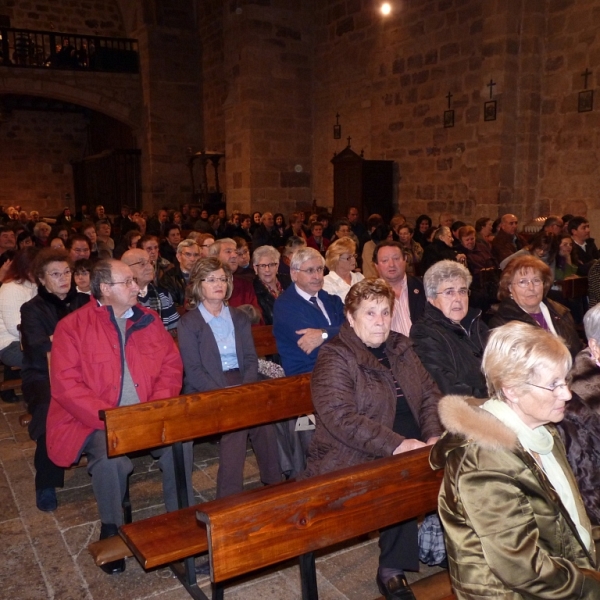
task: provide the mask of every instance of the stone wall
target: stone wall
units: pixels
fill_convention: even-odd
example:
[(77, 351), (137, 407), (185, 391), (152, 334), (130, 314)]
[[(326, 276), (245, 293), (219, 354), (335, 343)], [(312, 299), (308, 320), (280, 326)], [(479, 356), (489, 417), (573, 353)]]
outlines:
[(82, 114), (72, 114), (14, 110), (0, 126), (0, 205), (6, 206), (18, 204), (28, 211), (36, 209), (46, 216), (54, 216), (67, 204), (65, 195), (69, 194), (73, 199), (73, 187), (71, 161), (81, 159), (84, 155), (86, 136), (87, 118)]
[(67, 3), (56, 0), (0, 0), (0, 15), (9, 16), (11, 20), (11, 27), (15, 28), (95, 35), (113, 37), (123, 37), (125, 33), (117, 0), (71, 0)]
[[(577, 0), (530, 2), (523, 0), (484, 1), (476, 0), (443, 0), (402, 3), (401, 9), (387, 19), (359, 2), (337, 1), (319, 5), (315, 46), (314, 143), (313, 161), (314, 192), (321, 204), (333, 204), (332, 168), (328, 160), (345, 146), (348, 135), (354, 150), (364, 149), (366, 158), (397, 160), (401, 178), (397, 198), (400, 209), (412, 218), (423, 212), (435, 217), (444, 210), (473, 221), (484, 214), (494, 217), (507, 211), (515, 212), (524, 222), (538, 215), (569, 212), (580, 213), (600, 208), (596, 199), (600, 184), (597, 166), (600, 137), (600, 112), (577, 113), (578, 92), (584, 89), (583, 71), (590, 67), (588, 89), (594, 89), (600, 81), (598, 29), (600, 22), (600, 1)], [(491, 99), (497, 102), (497, 120), (484, 121), (483, 104)], [(442, 127), (449, 91), (455, 120), (452, 128)], [(331, 134), (336, 112), (340, 113), (343, 133), (341, 141), (334, 141)], [(492, 99), (487, 83), (495, 81)]]
[[(227, 82), (223, 67), (224, 63), (224, 57), (223, 4), (221, 0), (206, 0), (200, 4), (199, 22), (198, 26), (201, 52), (202, 70), (202, 94), (204, 129), (204, 148), (195, 148), (195, 150), (206, 150), (220, 152), (225, 152), (225, 129), (224, 108), (227, 92)], [(220, 173), (220, 180), (225, 181), (224, 172), (222, 177)]]
[(224, 3), (224, 68), (227, 80), (227, 97), (225, 103), (225, 146), (227, 166), (226, 181), (228, 209), (255, 210), (277, 209), (287, 214), (297, 207), (310, 207), (312, 199), (312, 43), (313, 1), (291, 2), (284, 0), (268, 0), (259, 2)]
[[(543, 80), (541, 101), (539, 106), (541, 125), (540, 147), (542, 168), (540, 173), (539, 196), (550, 212), (584, 214), (600, 209), (598, 198), (600, 187), (600, 176), (598, 166), (600, 162), (600, 99), (598, 87), (600, 83), (600, 38), (597, 33), (600, 26), (600, 1), (566, 0), (561, 2), (548, 2), (547, 19), (548, 49), (542, 67)], [(593, 112), (578, 112), (579, 91), (594, 90)], [(590, 72), (586, 89), (583, 75), (587, 68)]]
[(190, 200), (192, 191), (189, 171), (187, 166), (188, 148), (201, 147), (203, 138), (202, 128), (201, 81), (198, 35), (192, 31), (149, 26), (144, 26), (135, 33), (139, 41), (142, 83), (143, 127), (141, 139), (142, 165), (143, 207), (150, 212), (163, 207), (176, 208)]

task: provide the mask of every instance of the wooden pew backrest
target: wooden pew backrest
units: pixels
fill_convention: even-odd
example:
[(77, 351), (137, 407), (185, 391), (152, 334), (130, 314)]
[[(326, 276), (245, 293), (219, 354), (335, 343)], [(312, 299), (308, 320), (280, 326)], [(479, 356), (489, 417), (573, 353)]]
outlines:
[(313, 408), (310, 390), (310, 373), (287, 378), (275, 379), (218, 390), (111, 409), (99, 412), (106, 425), (108, 456), (112, 457), (135, 451), (144, 450), (251, 427), (313, 412)]
[(197, 519), (206, 524), (210, 551), (212, 581), (219, 582), (357, 537), (395, 523), (422, 515), (437, 509), (437, 498), (444, 471), (433, 471), (429, 465), (429, 447), (411, 452), (374, 461), (301, 481), (263, 488), (247, 495), (237, 495), (198, 506)]

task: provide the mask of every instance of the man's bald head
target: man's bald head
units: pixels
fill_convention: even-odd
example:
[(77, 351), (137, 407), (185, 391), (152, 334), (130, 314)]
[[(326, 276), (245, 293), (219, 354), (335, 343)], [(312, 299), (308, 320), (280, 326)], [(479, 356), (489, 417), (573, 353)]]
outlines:
[(517, 233), (518, 220), (516, 216), (512, 214), (506, 214), (501, 217), (500, 229), (506, 233), (513, 236)]

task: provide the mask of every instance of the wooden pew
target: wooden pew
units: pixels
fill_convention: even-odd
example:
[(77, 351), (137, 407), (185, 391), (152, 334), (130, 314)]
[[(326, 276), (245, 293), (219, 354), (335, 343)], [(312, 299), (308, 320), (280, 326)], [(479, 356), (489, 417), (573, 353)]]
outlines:
[(555, 282), (561, 287), (564, 298), (575, 299), (587, 296), (588, 292), (588, 277), (576, 277)]
[[(126, 542), (129, 534), (150, 540), (159, 556), (152, 555), (147, 561), (136, 554), (142, 565), (147, 568), (185, 559), (183, 567), (175, 565), (173, 570), (193, 597), (201, 598), (194, 571), (193, 556), (207, 550), (206, 542), (196, 539), (195, 509), (188, 510), (183, 463), (183, 442), (211, 437), (219, 434), (300, 416), (313, 411), (310, 389), (310, 374), (270, 380), (199, 394), (190, 394), (169, 399), (111, 409), (100, 413), (106, 427), (108, 456), (117, 456), (172, 444), (178, 488), (179, 505), (184, 510), (167, 514), (126, 525), (121, 530)], [(118, 537), (92, 543), (88, 548), (98, 566), (133, 554)]]
[[(429, 448), (374, 461), (305, 480), (264, 487), (124, 526), (121, 533), (144, 568), (156, 567), (181, 558), (209, 550), (211, 580), (216, 584), (213, 600), (223, 599), (223, 581), (299, 556), (304, 600), (318, 599), (314, 558), (313, 552), (407, 519), (414, 518), (437, 509), (437, 497), (443, 473), (431, 471), (428, 460)], [(411, 586), (418, 600), (449, 600), (454, 598), (447, 573), (443, 572), (420, 580)]]

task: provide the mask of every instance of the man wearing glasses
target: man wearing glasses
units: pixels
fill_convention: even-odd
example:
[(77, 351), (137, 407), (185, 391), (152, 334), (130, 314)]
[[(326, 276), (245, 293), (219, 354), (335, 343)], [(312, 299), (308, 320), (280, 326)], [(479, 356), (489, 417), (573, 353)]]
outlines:
[(288, 376), (312, 371), (321, 345), (337, 334), (344, 319), (342, 300), (322, 290), (324, 278), (324, 259), (318, 251), (312, 248), (302, 248), (293, 254), (290, 265), (290, 274), (293, 284), (288, 287), (275, 302), (274, 309), (273, 333), (276, 339), (284, 370)]
[(151, 309), (158, 313), (166, 330), (175, 334), (179, 316), (172, 298), (169, 292), (165, 289), (153, 283), (154, 275), (154, 268), (147, 251), (141, 249), (127, 250), (120, 260), (130, 267), (139, 289), (138, 296), (138, 303), (143, 306)]
[[(100, 539), (118, 535), (118, 527), (124, 523), (122, 505), (133, 464), (127, 456), (107, 458), (104, 426), (98, 415), (100, 410), (173, 397), (181, 392), (183, 367), (180, 355), (171, 337), (165, 330), (161, 321), (153, 311), (139, 306), (137, 301), (139, 289), (130, 267), (117, 260), (102, 260), (95, 265), (91, 279), (92, 301), (60, 321), (54, 333), (50, 372), (52, 396), (47, 421), (47, 445), (50, 459), (59, 466), (68, 467), (77, 462), (83, 453), (87, 453), (88, 463), (87, 469), (92, 478), (92, 488), (97, 502), (101, 523)], [(160, 457), (159, 465), (163, 473), (163, 491), (167, 510), (177, 509), (176, 489), (171, 448), (166, 448)], [(122, 559), (101, 566), (107, 574), (123, 572), (126, 562)], [(187, 451), (186, 477), (191, 479), (191, 444)]]
[[(275, 300), (273, 314), (273, 330), (284, 371), (287, 376), (313, 371), (320, 347), (337, 334), (344, 319), (344, 307), (340, 298), (323, 290), (325, 260), (315, 248), (302, 247), (291, 256), (290, 273), (292, 284)], [(298, 420), (294, 419), (285, 422), (283, 432), (280, 436), (280, 443), (286, 460), (284, 469), (287, 477), (294, 477), (306, 468), (306, 457), (314, 429), (305, 417)]]
[(185, 302), (185, 290), (189, 281), (190, 274), (194, 266), (200, 257), (200, 249), (195, 241), (191, 239), (185, 239), (178, 244), (176, 253), (177, 263), (170, 269), (165, 271), (159, 282), (160, 286), (168, 291), (175, 302), (176, 306), (184, 306)]

